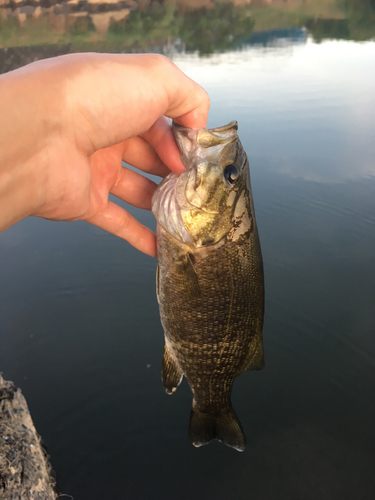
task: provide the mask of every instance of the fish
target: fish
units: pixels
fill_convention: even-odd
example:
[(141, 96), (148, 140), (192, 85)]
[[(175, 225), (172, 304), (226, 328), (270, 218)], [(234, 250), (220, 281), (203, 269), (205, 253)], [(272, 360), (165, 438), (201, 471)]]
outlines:
[(232, 406), (231, 395), (234, 379), (245, 371), (264, 368), (264, 358), (262, 333), (264, 312), (264, 279), (262, 255), (255, 217), (248, 158), (238, 136), (238, 123), (234, 120), (227, 125), (213, 129), (184, 127), (173, 122), (172, 128), (186, 171), (178, 175), (171, 173), (160, 183), (153, 196), (152, 211), (157, 221), (157, 241), (158, 257), (156, 291), (165, 340), (162, 367), (162, 380), (167, 394), (173, 394), (185, 376), (193, 394), (188, 433), (193, 445), (199, 447), (216, 439), (238, 451), (245, 450), (246, 441), (241, 424)]

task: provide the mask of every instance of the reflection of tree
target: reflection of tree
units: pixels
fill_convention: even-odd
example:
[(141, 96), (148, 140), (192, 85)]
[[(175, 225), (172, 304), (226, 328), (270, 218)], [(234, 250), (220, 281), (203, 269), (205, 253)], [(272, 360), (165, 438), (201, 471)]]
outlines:
[(117, 22), (113, 21), (109, 29), (109, 33), (113, 35), (120, 35), (129, 40), (141, 46), (148, 46), (151, 40), (165, 40), (170, 37), (174, 38), (178, 37), (182, 19), (177, 13), (173, 4), (168, 4), (164, 6), (155, 2), (144, 12), (138, 10), (131, 12), (128, 18), (122, 20)]
[(350, 37), (347, 19), (311, 19), (311, 18), (306, 21), (306, 27), (312, 35), (315, 41), (320, 42), (324, 39), (350, 39)]
[(345, 19), (308, 19), (305, 24), (307, 29), (310, 31), (316, 41), (321, 41), (324, 39), (349, 39), (358, 41), (372, 39), (375, 35), (375, 0), (339, 0), (339, 5), (345, 16)]
[(162, 5), (155, 3), (148, 8), (146, 12), (135, 11), (131, 13), (127, 19), (119, 22), (113, 22), (110, 28), (110, 33), (114, 35), (121, 33), (124, 37), (129, 38), (141, 45), (154, 41), (179, 38), (185, 43), (188, 50), (198, 50), (202, 54), (212, 53), (216, 50), (221, 51), (237, 47), (241, 41), (251, 34), (254, 24), (247, 7), (237, 8), (231, 3), (224, 3), (216, 3), (213, 9), (201, 9), (189, 12), (184, 15), (179, 12), (173, 4)]
[(348, 22), (351, 39), (360, 41), (361, 40), (366, 40), (375, 37), (375, 0), (343, 0), (343, 6)]
[(331, 0), (302, 0), (302, 6), (277, 1), (265, 4), (268, 0), (252, 0), (250, 5), (236, 7), (232, 0), (138, 0), (138, 11), (120, 7), (126, 0), (113, 0), (113, 4), (90, 2), (81, 0), (77, 3), (67, 2), (58, 3), (54, 0), (22, 0), (23, 3), (39, 4), (46, 2), (57, 4), (48, 9), (32, 6), (0, 10), (0, 47), (26, 45), (71, 44), (73, 50), (125, 51), (130, 50), (150, 50), (154, 47), (164, 46), (179, 39), (188, 50), (196, 50), (204, 54), (236, 48), (243, 43), (248, 43), (255, 28), (259, 33), (280, 28), (300, 28), (305, 26), (318, 42), (324, 39), (342, 39), (365, 40), (375, 37), (375, 0), (336, 0), (334, 5)]
[(49, 45), (47, 46), (15, 47), (16, 48), (0, 48), (0, 74), (13, 70), (35, 61), (60, 55), (70, 52), (70, 45)]
[(181, 39), (185, 42), (188, 50), (198, 50), (202, 54), (207, 54), (212, 53), (216, 50), (222, 51), (237, 47), (245, 39), (249, 37), (253, 30), (254, 26), (254, 22), (250, 15), (249, 8), (244, 7), (241, 9), (236, 8), (232, 3), (215, 3), (213, 10), (201, 9), (185, 14), (180, 35)]

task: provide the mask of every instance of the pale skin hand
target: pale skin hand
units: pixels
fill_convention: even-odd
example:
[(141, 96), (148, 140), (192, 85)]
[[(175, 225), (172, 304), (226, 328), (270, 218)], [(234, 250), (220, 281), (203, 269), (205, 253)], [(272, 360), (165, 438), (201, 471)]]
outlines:
[(36, 62), (0, 77), (0, 231), (30, 215), (56, 220), (85, 220), (121, 237), (146, 254), (156, 256), (156, 238), (153, 232), (142, 225), (120, 206), (108, 200), (109, 193), (137, 207), (149, 210), (156, 184), (143, 176), (122, 166), (124, 161), (146, 172), (165, 177), (171, 170), (179, 174), (184, 170), (167, 116), (187, 127), (206, 127), (209, 102), (206, 92), (163, 56), (151, 55), (76, 54)]

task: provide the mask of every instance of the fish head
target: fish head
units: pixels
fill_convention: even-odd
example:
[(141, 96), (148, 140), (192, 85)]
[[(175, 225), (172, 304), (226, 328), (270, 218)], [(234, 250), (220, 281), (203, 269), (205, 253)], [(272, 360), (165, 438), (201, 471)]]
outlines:
[(204, 128), (186, 128), (174, 123), (173, 130), (181, 155), (182, 161), (188, 170), (179, 176), (171, 173), (161, 184), (153, 197), (153, 212), (160, 224), (171, 234), (185, 243), (195, 247), (201, 247), (215, 244), (225, 236), (230, 234), (243, 223), (250, 209), (250, 181), (248, 159), (237, 135), (238, 123), (234, 121), (225, 126), (208, 130)]

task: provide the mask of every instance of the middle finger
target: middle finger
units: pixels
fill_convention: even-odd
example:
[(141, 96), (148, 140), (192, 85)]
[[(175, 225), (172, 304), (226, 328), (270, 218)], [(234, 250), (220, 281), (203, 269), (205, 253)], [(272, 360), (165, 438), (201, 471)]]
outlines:
[(136, 135), (135, 137), (128, 139), (121, 144), (123, 161), (143, 171), (156, 176), (164, 177), (170, 173), (170, 171), (166, 165), (162, 161), (151, 144), (141, 137)]
[(158, 185), (155, 182), (136, 172), (125, 167), (122, 167), (118, 177), (114, 186), (110, 189), (110, 193), (126, 202), (127, 203), (141, 209), (151, 210), (151, 202), (153, 194)]

